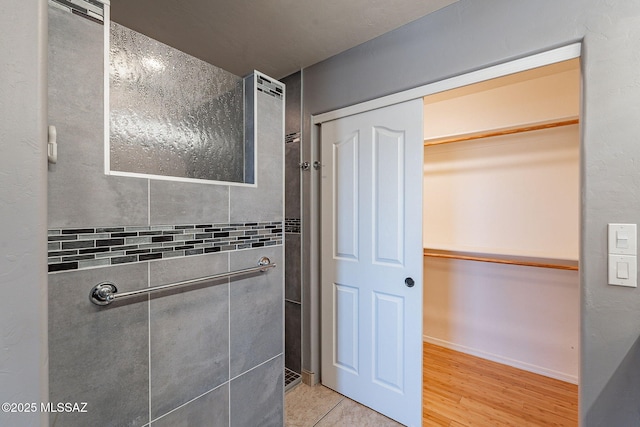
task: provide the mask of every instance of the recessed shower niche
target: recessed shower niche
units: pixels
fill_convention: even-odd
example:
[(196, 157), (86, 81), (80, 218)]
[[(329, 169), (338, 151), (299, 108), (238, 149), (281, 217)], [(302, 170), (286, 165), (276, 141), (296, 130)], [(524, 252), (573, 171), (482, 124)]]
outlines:
[(105, 170), (106, 174), (186, 181), (255, 185), (254, 108), (254, 94), (259, 73), (242, 78), (112, 21), (109, 28), (109, 45), (108, 49), (109, 77), (107, 94), (109, 113), (106, 128)]

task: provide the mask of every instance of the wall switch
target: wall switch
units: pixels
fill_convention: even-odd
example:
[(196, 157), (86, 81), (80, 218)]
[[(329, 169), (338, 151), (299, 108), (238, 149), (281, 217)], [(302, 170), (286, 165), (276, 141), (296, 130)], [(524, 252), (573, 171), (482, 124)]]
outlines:
[(612, 255), (610, 254), (608, 258), (609, 268), (608, 266), (609, 274), (609, 285), (613, 285), (631, 287), (637, 287), (637, 256), (621, 255)]
[(636, 224), (608, 224), (608, 254), (633, 255), (637, 255), (637, 237)]

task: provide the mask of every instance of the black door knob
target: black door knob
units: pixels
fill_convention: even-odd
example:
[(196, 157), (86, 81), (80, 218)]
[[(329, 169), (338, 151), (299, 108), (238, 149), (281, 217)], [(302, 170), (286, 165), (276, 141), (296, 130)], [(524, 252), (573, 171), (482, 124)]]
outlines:
[(405, 280), (405, 284), (406, 286), (411, 288), (412, 287), (415, 285), (415, 281), (410, 277), (407, 277)]

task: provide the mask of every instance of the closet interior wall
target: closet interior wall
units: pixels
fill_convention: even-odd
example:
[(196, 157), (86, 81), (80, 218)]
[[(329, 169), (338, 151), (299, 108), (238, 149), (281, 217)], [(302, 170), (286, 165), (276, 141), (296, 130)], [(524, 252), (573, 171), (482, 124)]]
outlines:
[[(578, 59), (430, 96), (425, 98), (424, 230), (423, 239), (425, 252), (445, 253), (455, 258), (424, 257), (424, 308), (423, 331), (425, 341), (573, 383), (578, 383), (579, 347), (579, 274), (577, 270), (579, 247), (579, 124), (580, 75)], [(502, 261), (525, 260), (536, 263), (563, 265), (574, 269), (559, 269), (455, 259), (456, 254), (472, 255)], [(566, 122), (560, 126), (530, 131), (530, 125)], [(431, 145), (453, 136), (461, 137), (459, 142)], [(482, 134), (506, 130), (506, 135), (486, 137)]]

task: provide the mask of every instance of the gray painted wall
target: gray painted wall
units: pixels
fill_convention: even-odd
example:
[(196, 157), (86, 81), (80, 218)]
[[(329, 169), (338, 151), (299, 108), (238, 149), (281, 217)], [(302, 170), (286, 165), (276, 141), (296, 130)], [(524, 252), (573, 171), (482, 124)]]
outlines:
[(489, 0), (483, 1), (461, 0), (452, 5), (403, 27), (304, 70), (303, 90), (304, 108), (304, 141), (310, 141), (309, 115), (335, 109), (581, 40), (583, 41), (582, 162), (581, 286), (582, 296), (580, 419), (584, 426), (627, 426), (640, 424), (638, 405), (640, 398), (640, 289), (607, 286), (607, 222), (640, 223), (640, 171), (638, 167), (640, 124), (640, 55), (640, 3), (633, 1), (570, 0), (562, 1)]
[[(3, 4), (3, 12), (0, 16), (0, 133), (0, 241), (0, 367), (0, 402), (33, 403), (47, 402), (48, 396), (46, 269), (46, 142), (46, 32), (46, 0), (5, 0)], [(0, 425), (22, 426), (47, 425), (47, 415), (43, 413), (0, 413)]]
[[(87, 413), (57, 414), (50, 419), (53, 426), (143, 426), (210, 425), (231, 426), (283, 425), (283, 345), (284, 257), (283, 245), (49, 274), (49, 318), (50, 394), (46, 400), (54, 402), (87, 402)], [(259, 92), (257, 100), (258, 188), (151, 180), (104, 175), (103, 100), (103, 26), (57, 9), (49, 8), (49, 121), (58, 127), (59, 161), (49, 169), (49, 228), (283, 221), (283, 198), (283, 101)], [(254, 266), (263, 254), (279, 265), (269, 272), (200, 286), (117, 302), (107, 307), (96, 307), (88, 301), (89, 290), (100, 281), (113, 280), (124, 291)]]

